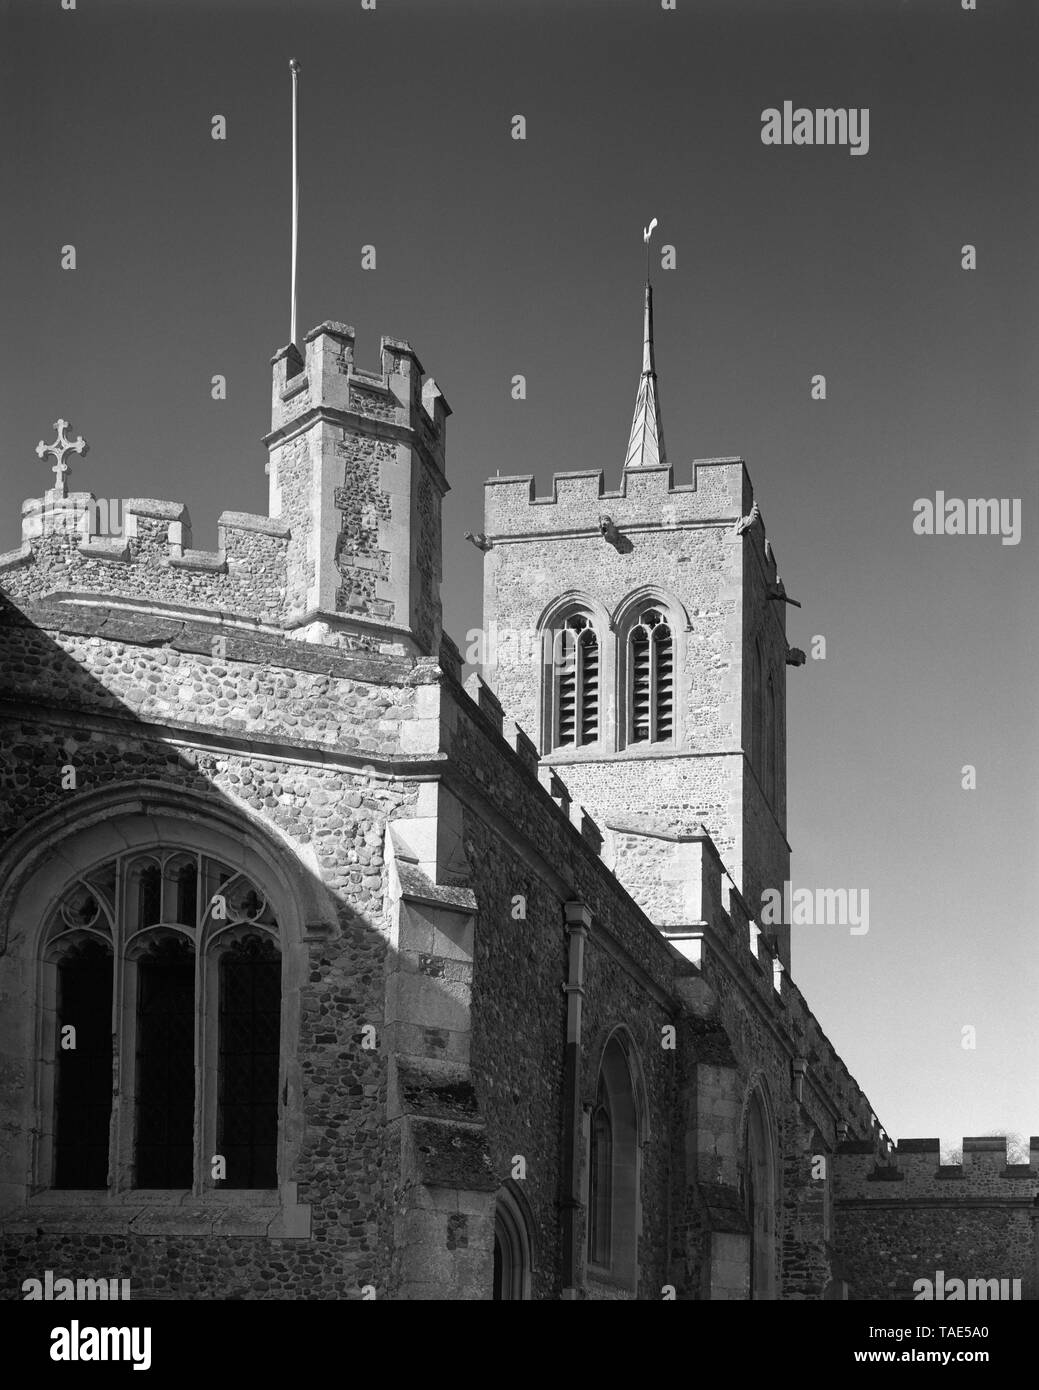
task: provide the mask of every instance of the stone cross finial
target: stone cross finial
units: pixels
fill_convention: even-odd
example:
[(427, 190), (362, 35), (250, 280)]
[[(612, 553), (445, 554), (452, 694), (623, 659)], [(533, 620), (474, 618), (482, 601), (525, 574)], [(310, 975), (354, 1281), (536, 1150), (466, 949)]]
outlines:
[(89, 447), (81, 436), (74, 441), (70, 441), (64, 436), (69, 422), (59, 418), (54, 424), (57, 434), (56, 440), (49, 447), (42, 439), (36, 447), (37, 456), (41, 459), (48, 453), (52, 454), (56, 461), (52, 469), (56, 479), (55, 489), (61, 497), (66, 495), (64, 475), (68, 470), (68, 465), (64, 462), (66, 453), (73, 452), (81, 456), (86, 454)]

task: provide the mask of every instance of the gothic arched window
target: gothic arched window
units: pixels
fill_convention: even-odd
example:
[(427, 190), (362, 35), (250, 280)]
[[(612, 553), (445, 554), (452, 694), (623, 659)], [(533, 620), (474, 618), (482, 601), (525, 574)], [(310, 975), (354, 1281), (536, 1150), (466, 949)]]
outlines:
[(774, 1153), (768, 1114), (760, 1093), (756, 1091), (751, 1100), (747, 1117), (747, 1127), (743, 1166), (744, 1176), (743, 1186), (747, 1221), (750, 1232), (749, 1267), (749, 1295), (752, 1300), (769, 1300), (775, 1298), (775, 1180)]
[(674, 644), (671, 626), (660, 606), (651, 605), (642, 609), (628, 631), (626, 649), (627, 719), (626, 740), (628, 744), (669, 742), (674, 731)]
[(44, 1008), (54, 1017), (53, 1084), (44, 1113), (42, 1182), (56, 1188), (202, 1189), (214, 1185), (245, 1189), (277, 1187), (278, 1088), (281, 1016), (281, 964), (277, 921), (258, 886), (233, 868), (194, 851), (152, 849), (125, 853), (82, 875), (66, 889), (50, 919), (44, 939)]
[(601, 1074), (596, 1105), (591, 1116), (588, 1219), (589, 1223), (589, 1260), (593, 1265), (608, 1267), (610, 1262), (613, 1192), (613, 1157), (612, 1124), (609, 1107), (609, 1098)]
[(588, 1158), (588, 1260), (590, 1277), (606, 1281), (634, 1294), (638, 1285), (638, 1241), (641, 1224), (640, 1188), (644, 1106), (640, 1090), (636, 1088), (631, 1062), (632, 1044), (622, 1031), (613, 1034), (603, 1053), (596, 1090), (596, 1100), (590, 1115)]
[(551, 699), (547, 745), (549, 750), (567, 747), (579, 747), (593, 744), (599, 740), (600, 708), (600, 651), (598, 635), (590, 617), (586, 613), (577, 611), (566, 617), (559, 626), (547, 633), (547, 667), (551, 682)]

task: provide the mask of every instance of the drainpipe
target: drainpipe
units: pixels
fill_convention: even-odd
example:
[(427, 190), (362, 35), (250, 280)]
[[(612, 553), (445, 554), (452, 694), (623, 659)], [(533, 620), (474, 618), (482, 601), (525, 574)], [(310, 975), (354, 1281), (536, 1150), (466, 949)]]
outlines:
[(563, 1134), (562, 1157), (563, 1183), (562, 1209), (563, 1221), (563, 1300), (576, 1300), (578, 1296), (579, 1264), (578, 1241), (578, 1219), (581, 1208), (580, 1178), (582, 1151), (581, 1099), (580, 1086), (582, 1051), (582, 1019), (584, 952), (592, 915), (584, 904), (573, 900), (564, 904), (569, 950), (568, 980), (562, 987), (567, 996), (567, 1034), (563, 1086)]

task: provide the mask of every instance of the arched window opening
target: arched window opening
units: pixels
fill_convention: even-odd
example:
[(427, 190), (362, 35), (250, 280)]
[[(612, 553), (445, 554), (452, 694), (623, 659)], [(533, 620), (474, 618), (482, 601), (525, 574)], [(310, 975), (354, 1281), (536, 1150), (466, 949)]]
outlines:
[[(78, 879), (63, 893), (44, 933), (42, 1005), (55, 1022), (55, 1040), (41, 1080), (42, 1112), (41, 1183), (62, 1188), (202, 1189), (216, 1181), (231, 1188), (274, 1188), (278, 1182), (278, 1093), (282, 999), (278, 924), (261, 889), (244, 874), (203, 854), (174, 848), (122, 853)], [(113, 1164), (109, 1143), (112, 1130), (126, 1136)], [(223, 1176), (212, 1171), (214, 1154), (224, 1158)], [(113, 1104), (121, 1114), (113, 1126)]]
[(499, 1192), (495, 1211), (492, 1298), (497, 1301), (512, 1301), (529, 1300), (531, 1296), (531, 1249), (526, 1220), (519, 1202), (507, 1185)]
[(597, 633), (589, 617), (582, 613), (573, 613), (551, 635), (551, 658), (552, 704), (549, 746), (553, 748), (586, 746), (598, 741), (600, 714), (600, 651)]
[(749, 1297), (753, 1300), (770, 1300), (775, 1298), (775, 1184), (773, 1148), (767, 1114), (760, 1095), (756, 1093), (751, 1099), (747, 1120), (747, 1130), (744, 1154), (744, 1187), (745, 1209), (750, 1236), (749, 1261)]
[(634, 1295), (638, 1290), (638, 1242), (641, 1225), (641, 1148), (645, 1108), (634, 1080), (632, 1046), (622, 1033), (614, 1034), (604, 1048), (596, 1089), (596, 1099), (590, 1115), (588, 1155), (587, 1216), (589, 1277), (609, 1282)]
[(590, 626), (583, 629), (578, 638), (581, 714), (579, 740), (581, 744), (594, 743), (598, 737), (599, 713), (599, 653), (598, 642), (594, 630)]
[(644, 609), (629, 632), (627, 642), (628, 720), (627, 738), (630, 743), (653, 743), (671, 741), (674, 729), (674, 647), (671, 626), (658, 607)]

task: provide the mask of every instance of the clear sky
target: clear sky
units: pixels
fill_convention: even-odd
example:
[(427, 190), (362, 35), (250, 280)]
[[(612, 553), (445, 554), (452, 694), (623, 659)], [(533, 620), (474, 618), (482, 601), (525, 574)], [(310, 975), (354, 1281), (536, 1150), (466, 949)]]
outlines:
[[(60, 413), (92, 446), (68, 480), (103, 497), (154, 496), (188, 503), (198, 546), (213, 546), (221, 509), (265, 511), (270, 355), (289, 338), (289, 56), (303, 64), (300, 332), (329, 317), (356, 325), (358, 365), (377, 367), (379, 334), (408, 337), (450, 402), (444, 593), (447, 628), (458, 641), (480, 622), (480, 556), (461, 536), (481, 527), (483, 478), (532, 471), (545, 492), (553, 471), (601, 465), (617, 485), (641, 361), (642, 225), (654, 215), (678, 265), (655, 275), (657, 363), (668, 456), (684, 482), (694, 456), (744, 455), (788, 591), (805, 606), (787, 611), (790, 642), (806, 649), (822, 634), (827, 656), (789, 674), (789, 825), (795, 885), (869, 889), (869, 929), (794, 927), (794, 976), (893, 1137), (1039, 1131), (1036, 515), (1037, 491), (1039, 8), (1025, 0), (979, 0), (971, 13), (954, 0), (675, 0), (453, 0), (269, 0), (125, 0), (0, 0), (3, 139), (0, 551), (19, 543), (19, 505), (51, 480), (33, 449)], [(869, 150), (762, 145), (761, 112), (784, 104), (870, 109)], [(1021, 498), (1021, 538), (914, 535), (913, 502), (941, 491), (949, 498)], [(527, 401), (509, 398), (513, 374), (527, 376)], [(76, 245), (76, 270), (60, 270), (60, 247)], [(209, 397), (215, 373), (227, 375), (227, 401)], [(811, 400), (811, 377), (826, 375), (827, 400)], [(377, 269), (361, 270), (361, 245), (376, 246)], [(527, 140), (509, 138), (513, 115), (526, 116)], [(210, 139), (213, 115), (226, 116), (227, 140)], [(977, 246), (977, 269), (961, 269), (963, 244)], [(976, 766), (977, 789), (961, 788), (963, 765)]]

